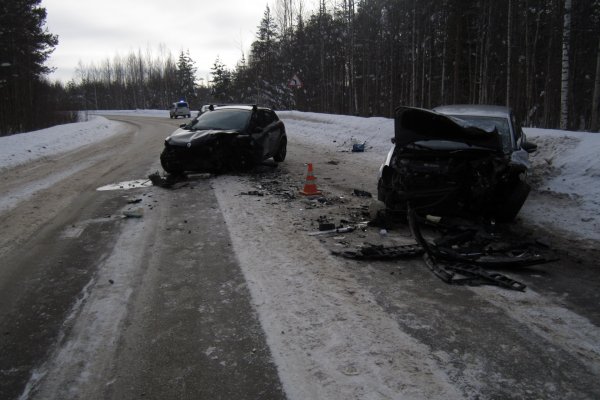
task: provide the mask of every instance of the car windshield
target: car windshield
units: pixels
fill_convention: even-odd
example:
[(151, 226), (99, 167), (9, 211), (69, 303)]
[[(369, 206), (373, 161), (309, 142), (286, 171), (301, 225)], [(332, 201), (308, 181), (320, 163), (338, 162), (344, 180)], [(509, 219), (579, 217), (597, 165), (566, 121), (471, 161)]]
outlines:
[(241, 131), (246, 128), (251, 112), (250, 110), (230, 109), (232, 110), (216, 110), (203, 113), (198, 119), (192, 129), (195, 130), (206, 130), (210, 129), (229, 130), (236, 130)]
[(506, 152), (510, 152), (512, 147), (509, 121), (507, 118), (486, 116), (450, 115), (454, 118), (456, 118), (466, 122), (471, 125), (488, 131), (490, 127), (495, 127), (501, 136), (503, 149)]
[(186, 103), (177, 103), (177, 107), (181, 108), (182, 107), (188, 107), (188, 104)]

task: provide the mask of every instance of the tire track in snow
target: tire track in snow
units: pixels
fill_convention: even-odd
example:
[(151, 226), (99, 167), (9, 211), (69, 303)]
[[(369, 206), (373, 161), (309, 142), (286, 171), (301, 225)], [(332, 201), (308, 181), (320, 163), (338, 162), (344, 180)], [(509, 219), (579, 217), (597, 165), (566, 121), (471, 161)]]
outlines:
[[(372, 295), (347, 273), (342, 261), (334, 258), (320, 246), (315, 246), (314, 239), (289, 228), (289, 221), (277, 217), (287, 211), (275, 212), (263, 203), (255, 203), (236, 195), (249, 189), (233, 177), (223, 177), (214, 182), (217, 197), (232, 237), (232, 242), (252, 295), (285, 391), (290, 399), (326, 398), (331, 400), (399, 398), (408, 399), (446, 399), (463, 398), (464, 394), (454, 385), (432, 356), (430, 348), (399, 329), (399, 325), (376, 302)], [(286, 246), (279, 252), (272, 250), (278, 246)]]

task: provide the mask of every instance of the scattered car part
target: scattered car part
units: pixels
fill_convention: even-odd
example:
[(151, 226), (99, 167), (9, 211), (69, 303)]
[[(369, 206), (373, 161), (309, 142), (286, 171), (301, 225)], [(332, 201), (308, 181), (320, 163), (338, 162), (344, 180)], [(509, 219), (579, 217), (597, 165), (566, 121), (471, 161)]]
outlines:
[(155, 187), (156, 186), (173, 189), (189, 184), (185, 181), (187, 180), (187, 176), (183, 174), (170, 174), (165, 177), (161, 176), (159, 172), (157, 171), (148, 176), (148, 178), (152, 183)]
[(472, 285), (489, 284), (501, 286), (508, 289), (523, 291), (527, 286), (499, 273), (489, 272), (478, 266), (461, 262), (462, 260), (454, 254), (449, 254), (443, 250), (438, 249), (435, 245), (427, 242), (421, 232), (415, 211), (409, 208), (407, 217), (411, 233), (417, 242), (423, 249), (425, 253), (424, 258), (425, 262), (435, 275), (447, 283), (452, 284), (465, 284)]
[(372, 198), (372, 194), (370, 192), (358, 189), (353, 189), (353, 193), (351, 193), (355, 196), (360, 197)]
[(364, 152), (365, 150), (365, 148), (366, 142), (364, 143), (354, 143), (352, 147), (352, 152)]
[(347, 250), (345, 251), (333, 251), (332, 253), (346, 258), (350, 258), (360, 260), (390, 260), (415, 257), (424, 254), (423, 248), (417, 244), (409, 244), (407, 245), (392, 246), (374, 245), (369, 245), (361, 247), (359, 249), (352, 251)]
[(331, 231), (336, 229), (336, 227), (334, 223), (320, 223), (319, 226), (319, 231)]
[(502, 274), (488, 271), (478, 266), (474, 265), (459, 263), (441, 263), (428, 254), (424, 254), (424, 259), (427, 265), (432, 272), (446, 283), (460, 285), (476, 286), (486, 284), (499, 286), (508, 289), (522, 291), (526, 290), (526, 285), (510, 278)]
[[(481, 233), (483, 227), (474, 224), (449, 226), (442, 224), (440, 218), (421, 218), (410, 208), (407, 217), (409, 227), (416, 244), (388, 246), (370, 244), (353, 250), (334, 250), (331, 254), (358, 260), (389, 260), (409, 258), (422, 255), (426, 264), (431, 271), (446, 283), (460, 285), (494, 285), (513, 290), (522, 291), (526, 289), (526, 285), (495, 271), (486, 268), (499, 268), (524, 267), (547, 263), (558, 259), (554, 257), (548, 257), (544, 251), (539, 250), (541, 246), (532, 241), (522, 241), (518, 238), (506, 241), (503, 234), (497, 233), (486, 235)], [(427, 241), (422, 234), (420, 224), (431, 223), (437, 230), (442, 228), (447, 232), (432, 242)]]
[(314, 236), (323, 235), (327, 234), (338, 233), (347, 233), (352, 232), (357, 229), (357, 226), (344, 226), (346, 227), (342, 227), (329, 230), (312, 232), (307, 235)]

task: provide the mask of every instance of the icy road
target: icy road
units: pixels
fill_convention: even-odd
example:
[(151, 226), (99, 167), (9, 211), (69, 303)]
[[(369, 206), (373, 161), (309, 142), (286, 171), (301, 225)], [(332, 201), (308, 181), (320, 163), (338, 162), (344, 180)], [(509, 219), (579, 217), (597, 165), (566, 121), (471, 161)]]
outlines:
[[(375, 200), (351, 195), (354, 188), (376, 194), (376, 175), (392, 134), (390, 120), (379, 119), (377, 131), (365, 129), (374, 119), (354, 119), (346, 125), (303, 113), (282, 113), (289, 137), (288, 160), (277, 166), (269, 161), (248, 173), (207, 177), (198, 174), (170, 190), (146, 185), (146, 176), (160, 169), (158, 158), (165, 138), (181, 121), (170, 121), (167, 117), (111, 116), (99, 130), (110, 134), (83, 147), (66, 148), (59, 155), (31, 145), (29, 153), (41, 153), (24, 162), (17, 153), (4, 156), (16, 159), (2, 170), (0, 192), (0, 398), (5, 399), (400, 399), (480, 399), (497, 398), (600, 399), (600, 284), (594, 228), (585, 240), (567, 234), (569, 227), (559, 219), (574, 215), (594, 226), (596, 216), (578, 216), (594, 202), (568, 210), (574, 199), (552, 191), (551, 173), (539, 177), (539, 185), (516, 227), (556, 248), (560, 262), (502, 272), (528, 285), (526, 292), (513, 292), (498, 288), (448, 286), (433, 275), (420, 258), (382, 262), (353, 261), (332, 255), (331, 251), (365, 243), (384, 244), (413, 242), (408, 229), (398, 228), (383, 235), (375, 228), (327, 237), (309, 235), (324, 218), (335, 222), (367, 220)], [(325, 194), (326, 202), (312, 201), (296, 195), (304, 183), (307, 162), (313, 162), (318, 186)], [(351, 139), (369, 131), (366, 153), (350, 153)], [(561, 215), (536, 217), (558, 207), (566, 210)], [(132, 212), (138, 218), (124, 218), (124, 212)], [(556, 219), (563, 228), (550, 225)]]

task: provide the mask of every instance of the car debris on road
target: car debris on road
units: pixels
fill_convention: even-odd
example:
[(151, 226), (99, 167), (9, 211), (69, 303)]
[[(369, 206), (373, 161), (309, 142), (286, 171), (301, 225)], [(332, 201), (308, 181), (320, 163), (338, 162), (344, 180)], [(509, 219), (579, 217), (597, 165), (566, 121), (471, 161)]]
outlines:
[[(534, 241), (523, 241), (517, 238), (508, 238), (509, 233), (496, 232), (492, 234), (482, 233), (482, 226), (472, 223), (465, 225), (456, 224), (442, 225), (443, 218), (424, 218), (417, 215), (414, 211), (410, 210), (407, 216), (410, 231), (416, 243), (412, 244), (389, 246), (368, 244), (355, 250), (331, 251), (335, 255), (360, 260), (390, 260), (408, 258), (422, 255), (427, 266), (435, 275), (447, 283), (457, 285), (494, 285), (513, 290), (524, 291), (527, 285), (487, 268), (504, 269), (508, 268), (527, 267), (557, 261), (557, 257), (547, 254), (548, 250)], [(424, 238), (421, 227), (424, 223), (446, 231), (441, 237), (432, 242)]]

